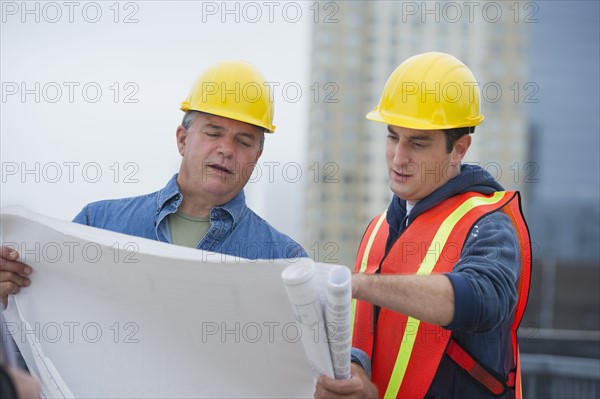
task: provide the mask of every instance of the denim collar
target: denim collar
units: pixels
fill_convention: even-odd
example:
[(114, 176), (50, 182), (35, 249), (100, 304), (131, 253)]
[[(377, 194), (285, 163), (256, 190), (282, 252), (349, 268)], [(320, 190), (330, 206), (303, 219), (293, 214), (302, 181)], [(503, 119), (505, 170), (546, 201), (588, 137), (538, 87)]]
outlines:
[(211, 217), (211, 221), (220, 217), (223, 213), (227, 213), (231, 218), (233, 222), (232, 228), (235, 228), (242, 218), (247, 210), (245, 199), (245, 195), (242, 189), (235, 197), (228, 202), (220, 206), (214, 207), (211, 211), (210, 215)]
[[(211, 221), (222, 219), (224, 217), (228, 217), (233, 221), (232, 229), (236, 226), (242, 218), (247, 209), (244, 192), (242, 189), (235, 197), (225, 204), (212, 208), (210, 214)], [(176, 199), (176, 204), (175, 211), (182, 201), (182, 196), (177, 183), (178, 174), (176, 173), (169, 181), (165, 187), (159, 191), (157, 198), (157, 206), (156, 213), (159, 214), (166, 206), (170, 205), (172, 200)]]
[(169, 181), (165, 187), (158, 192), (156, 213), (159, 214), (161, 211), (173, 197), (182, 197), (178, 187), (177, 180), (178, 174), (176, 173)]

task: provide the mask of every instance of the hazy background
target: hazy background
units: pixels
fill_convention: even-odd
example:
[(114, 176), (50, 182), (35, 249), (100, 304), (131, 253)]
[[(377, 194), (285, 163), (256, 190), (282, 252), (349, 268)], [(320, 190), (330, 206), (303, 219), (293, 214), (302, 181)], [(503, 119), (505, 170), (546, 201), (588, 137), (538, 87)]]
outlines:
[[(276, 134), (268, 135), (265, 150), (246, 192), (249, 205), (272, 224), (303, 244), (316, 261), (334, 260), (325, 250), (335, 248), (336, 262), (350, 265), (367, 220), (384, 207), (390, 196), (383, 164), (383, 130), (362, 118), (376, 103), (386, 78), (407, 55), (439, 49), (460, 54), (483, 82), (504, 82), (504, 101), (483, 101), (486, 118), (473, 139), (484, 146), (470, 150), (471, 159), (481, 163), (504, 162), (504, 179), (520, 172), (506, 188), (523, 190), (525, 212), (534, 245), (534, 265), (530, 300), (521, 332), (527, 397), (596, 398), (600, 391), (600, 238), (599, 1), (444, 2), (312, 2), (195, 2), (191, 1), (79, 2), (1, 2), (0, 36), (0, 161), (1, 167), (0, 206), (19, 205), (40, 213), (69, 221), (88, 202), (158, 191), (178, 169), (180, 160), (175, 143), (175, 130), (184, 114), (178, 109), (199, 71), (222, 59), (243, 59), (256, 65), (274, 86)], [(335, 165), (339, 184), (326, 185), (325, 165)], [(469, 7), (476, 10), (473, 21), (465, 21)], [(504, 13), (496, 24), (494, 12), (499, 7)], [(512, 125), (507, 109), (519, 116)], [(463, 10), (459, 22), (452, 11)]]
[[(243, 59), (257, 66), (273, 84), (276, 106), (275, 121), (277, 133), (268, 137), (261, 163), (268, 162), (255, 175), (247, 191), (248, 203), (261, 215), (269, 218), (269, 207), (275, 206), (266, 193), (269, 183), (282, 180), (282, 168), (271, 162), (294, 162), (303, 166), (306, 142), (307, 106), (310, 96), (309, 63), (310, 4), (297, 2), (254, 7), (238, 2), (232, 2), (223, 7), (221, 2), (78, 2), (73, 6), (66, 6), (61, 2), (2, 2), (1, 59), (2, 100), (1, 113), (2, 206), (17, 204), (35, 211), (63, 219), (71, 219), (88, 202), (104, 198), (116, 198), (159, 190), (178, 169), (180, 160), (175, 141), (175, 131), (183, 115), (179, 107), (197, 75), (209, 65), (224, 59)], [(296, 209), (283, 220), (272, 221), (301, 241), (302, 189), (300, 184), (291, 185), (286, 204)]]
[[(305, 191), (315, 176), (313, 153), (308, 160), (309, 106), (328, 111), (327, 94), (343, 105), (356, 97), (370, 98), (354, 112), (344, 111), (347, 118), (359, 118), (355, 130), (364, 128), (363, 116), (375, 104), (380, 87), (397, 63), (378, 67), (376, 89), (349, 92), (344, 82), (310, 72), (322, 57), (335, 57), (334, 50), (315, 53), (313, 32), (317, 27), (350, 26), (349, 31), (360, 31), (362, 22), (343, 17), (346, 2), (160, 2), (2, 2), (0, 69), (2, 85), (0, 108), (1, 206), (22, 205), (30, 210), (70, 220), (85, 203), (98, 199), (128, 196), (158, 190), (178, 169), (180, 158), (175, 145), (175, 130), (183, 114), (178, 108), (198, 73), (218, 60), (239, 58), (255, 64), (274, 85), (277, 133), (269, 136), (257, 171), (247, 188), (248, 203), (261, 215), (302, 243), (311, 241), (305, 235)], [(536, 102), (521, 101), (519, 109), (526, 114), (529, 133), (519, 142), (510, 142), (509, 134), (488, 134), (483, 141), (495, 140), (497, 144), (521, 148), (537, 166), (535, 183), (519, 187), (540, 202), (557, 201), (564, 206), (573, 196), (595, 202), (599, 197), (598, 84), (598, 2), (555, 2), (502, 2), (503, 20), (517, 18), (520, 26), (529, 19), (526, 30), (520, 30), (527, 58), (523, 75), (539, 89), (535, 93), (520, 86), (519, 97), (530, 95)], [(448, 20), (450, 13), (427, 14), (425, 8), (445, 11), (444, 2), (399, 2), (404, 23), (427, 25), (458, 25)], [(474, 53), (494, 46), (485, 38), (459, 37), (452, 40), (468, 43)], [(414, 53), (444, 48), (443, 40), (423, 42), (414, 37)], [(494, 63), (493, 50), (486, 64), (471, 66), (479, 74), (504, 67)], [(475, 2), (474, 23), (484, 22), (482, 10), (488, 2)], [(342, 61), (368, 64), (361, 53), (349, 53)], [(461, 22), (467, 18), (465, 2), (450, 2), (463, 11)], [(496, 121), (490, 117), (479, 130), (490, 131)], [(343, 165), (343, 160), (330, 153), (325, 161)], [(571, 256), (576, 256), (576, 243), (569, 243)], [(352, 77), (354, 81), (366, 80), (366, 73)], [(483, 102), (484, 112), (496, 104)], [(385, 175), (380, 177), (382, 189), (386, 191)], [(505, 98), (515, 93), (504, 86)], [(375, 147), (371, 157), (383, 158)], [(595, 230), (585, 236), (598, 239)], [(545, 250), (557, 250), (554, 243)]]

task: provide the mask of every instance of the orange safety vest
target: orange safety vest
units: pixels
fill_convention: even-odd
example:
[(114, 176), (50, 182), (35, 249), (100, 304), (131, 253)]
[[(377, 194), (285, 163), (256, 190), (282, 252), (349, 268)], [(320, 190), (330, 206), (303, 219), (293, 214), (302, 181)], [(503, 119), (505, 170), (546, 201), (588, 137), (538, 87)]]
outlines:
[(423, 275), (449, 273), (458, 261), (464, 244), (473, 225), (484, 216), (501, 209), (509, 216), (514, 226), (520, 243), (521, 255), (521, 270), (518, 286), (518, 297), (512, 330), (513, 355), (515, 370), (506, 377), (501, 377), (478, 362), (451, 338), (451, 332), (433, 324), (427, 323), (382, 307), (374, 328), (373, 305), (363, 301), (353, 300), (353, 346), (365, 351), (372, 359), (372, 379), (382, 397), (423, 398), (430, 387), (444, 353), (493, 395), (503, 394), (506, 389), (515, 389), (515, 397), (521, 398), (520, 362), (517, 338), (517, 330), (525, 309), (529, 291), (531, 256), (529, 233), (520, 208), (520, 197), (518, 192), (497, 192), (490, 195), (471, 193), (456, 195), (419, 215), (401, 235), (385, 256), (385, 249), (389, 231), (385, 212), (372, 221), (364, 234), (356, 260), (355, 272), (389, 274), (416, 274)]

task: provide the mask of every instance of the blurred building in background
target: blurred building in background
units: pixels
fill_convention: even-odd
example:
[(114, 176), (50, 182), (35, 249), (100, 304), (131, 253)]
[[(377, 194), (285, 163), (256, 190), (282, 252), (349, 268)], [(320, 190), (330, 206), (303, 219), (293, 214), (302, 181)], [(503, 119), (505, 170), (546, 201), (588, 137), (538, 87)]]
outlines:
[(486, 119), (477, 130), (466, 161), (481, 164), (508, 188), (524, 190), (526, 178), (534, 178), (536, 172), (528, 160), (528, 116), (522, 105), (522, 101), (534, 101), (538, 96), (536, 83), (528, 81), (528, 24), (524, 22), (525, 16), (507, 15), (508, 6), (476, 7), (467, 8), (462, 3), (424, 2), (335, 2), (328, 23), (314, 24), (312, 35), (313, 50), (311, 68), (311, 81), (320, 82), (321, 94), (310, 106), (308, 166), (320, 183), (310, 182), (306, 194), (304, 244), (320, 261), (337, 262), (352, 267), (360, 239), (369, 221), (387, 207), (391, 198), (384, 152), (387, 133), (385, 125), (366, 120), (365, 116), (378, 102), (387, 78), (400, 63), (410, 56), (427, 51), (442, 51), (455, 55), (471, 68), (479, 82), (483, 100), (482, 111)]
[(534, 246), (531, 294), (521, 331), (521, 346), (525, 354), (529, 397), (597, 398), (600, 394), (600, 294), (598, 288), (600, 279), (600, 119), (598, 111), (600, 107), (600, 8), (598, 2), (562, 2), (539, 2), (539, 22), (531, 28), (531, 76), (539, 86), (539, 102), (529, 106), (531, 138), (530, 157), (539, 173), (536, 180), (530, 187), (525, 210)]
[(538, 251), (541, 258), (582, 265), (593, 265), (597, 267), (600, 259), (600, 128), (599, 19), (599, 2), (543, 2), (540, 7), (540, 22), (532, 30), (531, 74), (540, 86), (540, 102), (530, 107), (530, 119), (532, 135), (531, 157), (539, 171), (539, 180), (531, 187), (531, 201), (536, 205), (528, 207), (532, 234), (539, 246)]

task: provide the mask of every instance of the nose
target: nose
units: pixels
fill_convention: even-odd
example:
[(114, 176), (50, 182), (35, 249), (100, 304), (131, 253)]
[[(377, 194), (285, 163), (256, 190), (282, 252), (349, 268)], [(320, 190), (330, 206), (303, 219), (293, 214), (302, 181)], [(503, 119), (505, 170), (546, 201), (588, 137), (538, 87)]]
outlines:
[(222, 157), (228, 158), (232, 157), (234, 153), (234, 145), (233, 138), (225, 136), (220, 140), (219, 145), (217, 150), (218, 154), (224, 156)]
[(394, 156), (393, 161), (395, 166), (402, 166), (407, 164), (410, 163), (410, 158), (408, 150), (405, 147), (402, 142), (398, 142), (395, 146), (394, 151)]

